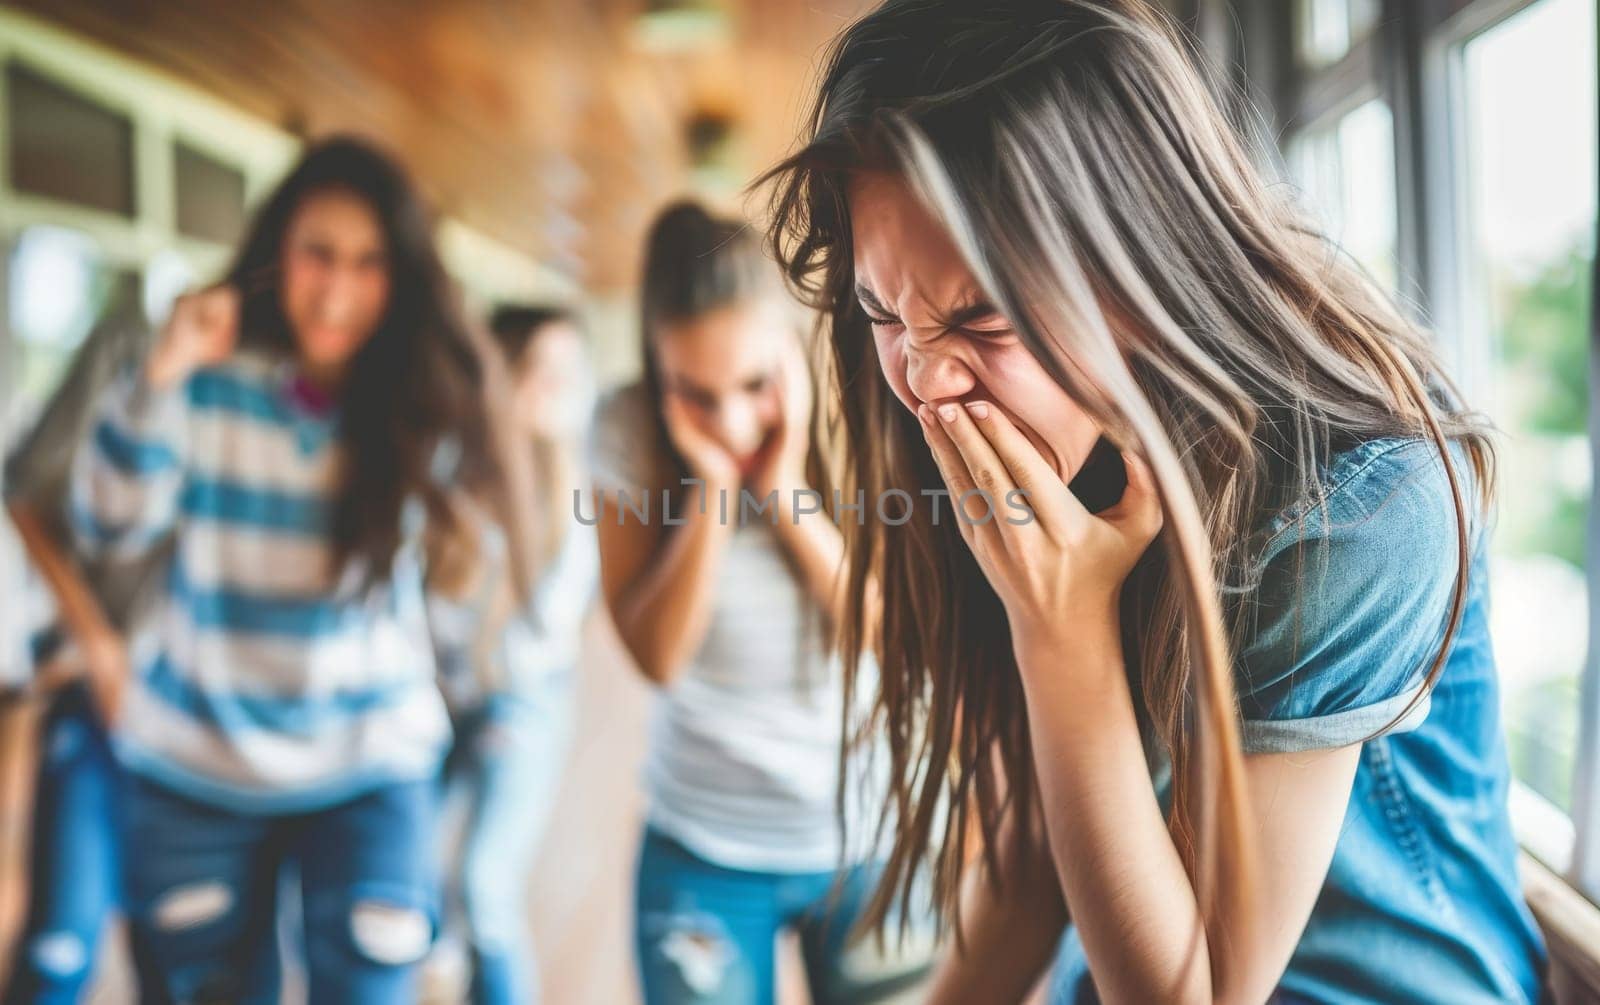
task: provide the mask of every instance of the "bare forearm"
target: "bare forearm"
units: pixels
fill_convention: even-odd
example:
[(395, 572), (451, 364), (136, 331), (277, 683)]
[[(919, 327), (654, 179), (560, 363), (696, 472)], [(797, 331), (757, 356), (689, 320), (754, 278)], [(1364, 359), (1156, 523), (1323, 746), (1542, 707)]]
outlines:
[(1003, 842), (1000, 866), (1003, 880), (998, 888), (980, 871), (972, 869), (962, 898), (963, 945), (951, 944), (933, 980), (928, 1000), (931, 1005), (960, 1005), (975, 1001), (1020, 1003), (1037, 984), (1053, 958), (1068, 918), (1048, 848), (1039, 842), (1025, 847)]
[(1149, 774), (1114, 632), (1086, 632), (1069, 645), (1018, 648), (1036, 763), (1053, 858), (1101, 998), (1108, 1002), (1211, 1002), (1213, 997), (1209, 962), (1193, 887), (1166, 828)]
[(724, 551), (733, 529), (710, 515), (691, 512), (687, 523), (677, 530), (618, 599), (613, 611), (618, 631), (644, 675), (662, 686), (675, 680), (704, 638), (713, 608), (716, 581)]
[(127, 657), (122, 639), (109, 622), (101, 605), (79, 572), (47, 532), (31, 507), (20, 503), (7, 504), (7, 511), (30, 558), (51, 590), (62, 618), (82, 653), (91, 692), (104, 721), (113, 722), (120, 711), (122, 690), (128, 674)]

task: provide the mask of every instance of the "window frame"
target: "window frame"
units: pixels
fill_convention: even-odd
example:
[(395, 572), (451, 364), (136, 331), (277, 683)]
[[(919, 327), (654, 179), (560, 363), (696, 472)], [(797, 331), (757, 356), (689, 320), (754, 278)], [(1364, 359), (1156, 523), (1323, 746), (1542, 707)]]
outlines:
[[(1410, 142), (1421, 144), (1422, 181), (1435, 192), (1421, 207), (1422, 238), (1429, 243), (1422, 260), (1442, 264), (1430, 273), (1428, 283), (1433, 317), (1449, 316), (1448, 337), (1468, 388), (1488, 379), (1488, 341), (1475, 329), (1483, 322), (1464, 316), (1462, 283), (1471, 282), (1467, 236), (1460, 222), (1466, 218), (1467, 180), (1464, 176), (1465, 86), (1462, 52), (1466, 43), (1534, 6), (1539, 0), (1454, 0), (1448, 4), (1416, 5), (1407, 12), (1417, 19), (1416, 44), (1399, 49), (1396, 58), (1421, 71), (1412, 87), (1420, 88), (1424, 128)], [(1585, 575), (1589, 605), (1586, 657), (1580, 677), (1580, 711), (1574, 775), (1570, 781), (1572, 838), (1569, 846), (1557, 837), (1543, 812), (1538, 820), (1514, 820), (1522, 847), (1564, 877), (1593, 902), (1600, 903), (1600, 725), (1600, 503), (1592, 495), (1587, 524)], [(1592, 399), (1600, 384), (1596, 361), (1597, 298), (1591, 295), (1589, 381)], [(1587, 428), (1592, 471), (1600, 472), (1600, 422), (1592, 407)], [(1545, 801), (1516, 780), (1516, 803), (1531, 807)], [(1407, 10), (1406, 0), (1387, 0), (1389, 6)]]
[[(1573, 816), (1577, 834), (1569, 875), (1576, 886), (1593, 900), (1600, 902), (1600, 589), (1596, 589), (1600, 566), (1600, 507), (1591, 503), (1586, 544), (1587, 573), (1589, 584), (1589, 637), (1585, 673), (1580, 683), (1579, 742), (1573, 790)], [(1600, 472), (1600, 407), (1595, 407), (1596, 390), (1600, 388), (1600, 311), (1600, 218), (1596, 222), (1596, 252), (1591, 268), (1589, 387), (1591, 402), (1588, 425), (1592, 471)], [(1596, 40), (1597, 63), (1600, 63), (1600, 17), (1597, 17)], [(1600, 90), (1600, 67), (1596, 67), (1596, 87)]]
[[(1231, 83), (1256, 99), (1273, 141), (1267, 154), (1280, 162), (1295, 137), (1325, 127), (1333, 118), (1376, 96), (1387, 100), (1394, 120), (1396, 235), (1402, 304), (1437, 331), (1442, 351), (1469, 396), (1488, 376), (1486, 340), (1475, 337), (1462, 305), (1469, 261), (1464, 225), (1467, 191), (1461, 159), (1464, 135), (1461, 44), (1533, 6), (1538, 0), (1383, 0), (1374, 29), (1336, 61), (1316, 67), (1300, 63), (1291, 4), (1276, 0), (1176, 0), (1168, 5), (1198, 30), (1212, 58), (1230, 69)], [(1524, 819), (1517, 835), (1525, 849), (1564, 877), (1593, 902), (1600, 903), (1600, 499), (1589, 505), (1585, 574), (1589, 600), (1587, 652), (1580, 680), (1581, 702), (1571, 816), (1573, 838), (1569, 852), (1547, 824), (1555, 808), (1513, 778), (1513, 804)], [(1600, 347), (1600, 254), (1597, 250), (1589, 323), (1592, 347)], [(1600, 407), (1590, 407), (1589, 444), (1592, 468), (1600, 477)], [(1600, 402), (1600, 352), (1590, 351), (1590, 397)]]
[[(178, 143), (241, 172), (245, 180), (246, 225), (255, 206), (292, 165), (302, 149), (303, 138), (242, 111), (145, 63), (118, 53), (33, 16), (0, 6), (0, 66), (14, 60), (99, 106), (128, 118), (133, 126), (134, 217), (128, 217), (15, 191), (10, 184), (5, 73), (0, 73), (0, 398), (10, 395), (12, 346), (7, 291), (10, 258), (19, 235), (34, 225), (45, 224), (80, 230), (97, 242), (109, 267), (146, 272), (158, 255), (176, 251), (200, 281), (221, 274), (233, 247), (180, 233), (176, 220), (175, 151)], [(445, 215), (438, 220), (437, 239), (444, 265), (461, 286), (466, 304), (474, 311), (503, 300), (574, 301), (580, 290), (574, 279)]]

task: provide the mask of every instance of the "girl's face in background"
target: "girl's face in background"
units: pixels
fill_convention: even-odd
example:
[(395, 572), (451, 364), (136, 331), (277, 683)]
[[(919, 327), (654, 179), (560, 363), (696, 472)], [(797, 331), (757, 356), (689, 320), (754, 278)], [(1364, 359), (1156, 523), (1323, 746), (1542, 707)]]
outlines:
[(723, 307), (688, 320), (662, 324), (655, 334), (654, 350), (665, 394), (677, 395), (701, 429), (713, 437), (730, 453), (746, 475), (759, 459), (760, 450), (782, 417), (777, 387), (783, 342), (792, 323), (782, 304), (772, 300), (756, 300)]
[(545, 325), (533, 335), (516, 364), (514, 393), (517, 418), (526, 435), (552, 439), (570, 438), (580, 434), (588, 418), (594, 395), (594, 382), (582, 336), (572, 323), (557, 321)]
[(903, 404), (914, 413), (922, 403), (986, 401), (999, 407), (1067, 483), (1071, 481), (1100, 437), (1097, 425), (1042, 367), (1006, 318), (996, 312), (948, 234), (901, 178), (885, 173), (862, 173), (851, 187), (849, 208), (853, 233), (856, 293), (873, 326), (875, 347), (886, 381)]
[(302, 200), (291, 217), (283, 240), (280, 300), (304, 367), (310, 375), (336, 381), (349, 361), (374, 333), (387, 311), (390, 289), (386, 241), (380, 220), (366, 201), (346, 189), (333, 188), (311, 193)]

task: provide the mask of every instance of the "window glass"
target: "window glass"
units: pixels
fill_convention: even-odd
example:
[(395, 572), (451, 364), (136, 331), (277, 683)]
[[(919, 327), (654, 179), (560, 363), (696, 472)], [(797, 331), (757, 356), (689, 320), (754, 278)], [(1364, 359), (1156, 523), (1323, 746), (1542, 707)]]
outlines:
[(1297, 0), (1295, 8), (1295, 28), (1297, 56), (1301, 63), (1313, 69), (1336, 62), (1371, 33), (1377, 19), (1380, 0)]
[(128, 118), (106, 109), (24, 66), (13, 63), (6, 67), (7, 110), (11, 185), (17, 192), (40, 196), (131, 218), (135, 212), (132, 124)]
[(194, 269), (180, 253), (171, 249), (166, 249), (154, 255), (145, 268), (142, 292), (142, 307), (145, 318), (154, 327), (160, 327), (169, 316), (173, 302), (183, 293), (196, 287), (198, 281)]
[(1319, 217), (1329, 236), (1380, 282), (1393, 290), (1397, 280), (1397, 221), (1393, 122), (1389, 106), (1379, 98), (1363, 103), (1325, 127), (1315, 128), (1299, 136), (1289, 148), (1289, 164), (1314, 214)]
[(1459, 53), (1464, 142), (1466, 276), (1461, 284), (1468, 354), (1482, 361), (1468, 389), (1474, 405), (1486, 411), (1499, 428), (1499, 510), (1492, 552), (1493, 628), (1513, 771), (1525, 784), (1560, 810), (1570, 811), (1578, 724), (1579, 684), (1587, 643), (1586, 525), (1592, 481), (1587, 425), (1589, 402), (1589, 320), (1596, 209), (1595, 3), (1591, 0), (1542, 0), (1464, 43)]
[(14, 245), (9, 264), (8, 297), (12, 385), (5, 428), (13, 435), (27, 428), (57, 384), (78, 345), (91, 328), (110, 290), (111, 274), (93, 240), (81, 232), (54, 226), (35, 226), (23, 231)]
[(245, 179), (241, 171), (180, 142), (174, 144), (174, 197), (177, 230), (182, 235), (221, 244), (232, 244), (242, 232), (245, 218)]

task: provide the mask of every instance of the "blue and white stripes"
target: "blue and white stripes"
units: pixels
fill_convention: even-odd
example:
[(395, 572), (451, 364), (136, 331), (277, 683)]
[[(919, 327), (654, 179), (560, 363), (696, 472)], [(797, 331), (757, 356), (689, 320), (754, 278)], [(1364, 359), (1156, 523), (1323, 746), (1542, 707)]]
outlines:
[(312, 413), (288, 394), (285, 363), (242, 353), (220, 366), (198, 372), (179, 390), (156, 394), (131, 377), (114, 387), (74, 466), (72, 519), (81, 547), (98, 554), (136, 555), (174, 533), (177, 541), (164, 599), (132, 628), (130, 643), (137, 674), (117, 736), (119, 752), (132, 768), (186, 794), (245, 812), (301, 811), (354, 795), (369, 785), (433, 773), (449, 731), (434, 678), (435, 656), (428, 633), (419, 557), (410, 543), (401, 549), (388, 585), (360, 594), (331, 570), (329, 532), (337, 474), (336, 415)]

